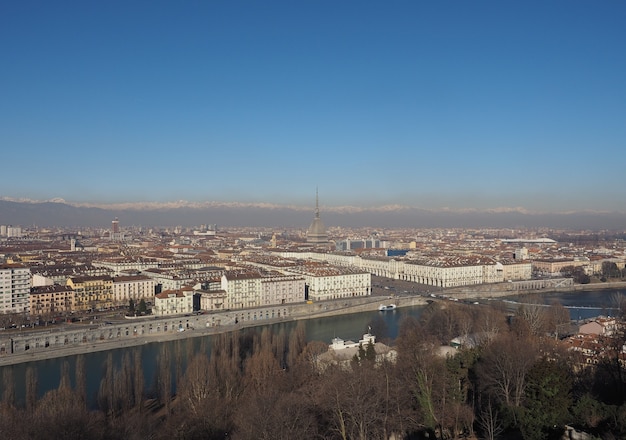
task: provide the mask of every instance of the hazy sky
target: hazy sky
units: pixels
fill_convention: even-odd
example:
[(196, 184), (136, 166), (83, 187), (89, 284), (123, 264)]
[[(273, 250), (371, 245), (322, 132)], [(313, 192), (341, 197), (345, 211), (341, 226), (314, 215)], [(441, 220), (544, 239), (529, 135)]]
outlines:
[(427, 208), (480, 208), (517, 207), (545, 211), (594, 209), (626, 211), (626, 1), (554, 1), (264, 1), (36, 1), (21, 0), (0, 2), (0, 196), (97, 202), (171, 201), (175, 200), (257, 202), (313, 205), (317, 186), (323, 204), (366, 206), (396, 204)]

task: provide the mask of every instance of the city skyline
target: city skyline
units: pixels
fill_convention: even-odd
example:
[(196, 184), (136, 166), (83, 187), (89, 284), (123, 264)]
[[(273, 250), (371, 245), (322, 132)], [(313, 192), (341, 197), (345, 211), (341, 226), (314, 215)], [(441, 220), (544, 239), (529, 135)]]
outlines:
[(429, 3), (317, 2), (308, 4), (285, 2), (122, 2), (90, 3), (66, 1), (60, 3), (10, 2), (0, 8), (0, 45), (3, 55), (0, 137), (5, 167), (0, 175), (0, 197), (6, 200), (64, 200), (73, 205), (99, 207), (201, 205), (304, 211), (310, 220), (315, 193), (319, 186), (322, 217), (341, 212), (400, 214), (409, 210), (496, 213), (626, 212), (623, 194), (626, 128), (625, 4), (621, 3), (545, 2), (472, 2)]

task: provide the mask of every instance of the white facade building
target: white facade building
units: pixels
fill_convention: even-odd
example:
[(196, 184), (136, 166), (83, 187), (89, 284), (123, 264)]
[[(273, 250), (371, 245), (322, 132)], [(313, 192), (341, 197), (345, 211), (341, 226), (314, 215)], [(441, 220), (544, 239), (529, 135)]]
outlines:
[[(440, 287), (452, 287), (504, 282), (504, 281), (512, 278), (504, 278), (504, 274), (510, 271), (505, 267), (491, 258), (481, 256), (445, 257), (427, 260), (397, 260), (393, 258), (365, 258), (355, 255), (347, 255), (328, 253), (306, 252), (283, 252), (278, 254), (284, 258), (305, 259), (317, 261), (323, 261), (333, 265), (356, 268), (378, 276), (408, 281)], [(531, 279), (531, 263), (519, 263), (520, 266), (510, 270), (515, 272), (522, 279)]]
[(366, 296), (371, 294), (371, 273), (353, 268), (332, 266), (324, 264), (310, 264), (293, 267), (286, 269), (290, 272), (302, 275), (305, 280), (307, 291), (306, 299), (315, 301), (332, 299), (336, 299), (361, 296)]
[(293, 276), (273, 275), (273, 276), (261, 278), (261, 305), (264, 306), (303, 302), (305, 298), (305, 279), (300, 276)]
[(124, 305), (128, 305), (131, 298), (136, 303), (142, 299), (151, 301), (155, 294), (155, 282), (152, 278), (145, 276), (121, 276), (113, 278), (113, 298), (114, 304), (121, 306)]
[(152, 310), (154, 315), (159, 316), (175, 315), (193, 313), (193, 290), (191, 289), (185, 290), (167, 290), (154, 296), (154, 306)]
[(200, 309), (203, 310), (210, 311), (226, 309), (227, 298), (227, 294), (224, 290), (209, 291), (197, 290), (193, 293), (199, 294), (200, 298)]
[(305, 295), (305, 278), (299, 276), (274, 274), (269, 276), (263, 276), (258, 273), (225, 273), (221, 279), (221, 290), (226, 291), (226, 308), (239, 309), (273, 305), (277, 305), (300, 302), (304, 301)]
[(0, 313), (25, 313), (29, 312), (29, 300), (31, 284), (31, 273), (29, 268), (19, 264), (4, 264), (0, 266)]
[(21, 238), (22, 236), (22, 231), (21, 227), (17, 226), (8, 226), (7, 229), (7, 237), (12, 238), (10, 237), (17, 238)]
[(506, 281), (510, 280), (514, 281), (523, 280), (528, 280), (532, 278), (532, 264), (529, 260), (523, 261), (514, 260), (516, 262), (502, 262), (503, 278)]

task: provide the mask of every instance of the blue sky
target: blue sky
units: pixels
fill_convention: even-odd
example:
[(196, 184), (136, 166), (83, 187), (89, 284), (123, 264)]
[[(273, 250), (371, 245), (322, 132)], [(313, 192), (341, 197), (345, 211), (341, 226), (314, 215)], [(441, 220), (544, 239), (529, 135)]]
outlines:
[(318, 186), (322, 204), (368, 206), (398, 204), (427, 208), (476, 208), (519, 207), (540, 211), (591, 210), (626, 210), (626, 25), (626, 3), (619, 1), (484, 2), (480, 1), (261, 1), (25, 1), (0, 3), (0, 141), (1, 149), (0, 196), (102, 203), (189, 200), (312, 205)]

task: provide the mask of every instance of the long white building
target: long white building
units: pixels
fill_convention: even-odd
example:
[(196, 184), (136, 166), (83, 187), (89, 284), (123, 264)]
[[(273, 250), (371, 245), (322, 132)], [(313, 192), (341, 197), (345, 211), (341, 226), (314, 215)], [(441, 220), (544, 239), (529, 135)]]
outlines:
[[(509, 279), (531, 279), (531, 262), (518, 263), (513, 267), (508, 267), (488, 257), (476, 256), (464, 256), (444, 257), (427, 260), (398, 260), (391, 258), (365, 258), (355, 255), (309, 252), (283, 252), (279, 254), (284, 258), (301, 259), (326, 262), (332, 265), (356, 268), (378, 276), (409, 281), (439, 287), (453, 287), (502, 282)], [(504, 278), (506, 276), (515, 278)]]
[(263, 276), (259, 273), (249, 272), (228, 272), (221, 276), (221, 288), (226, 294), (226, 308), (235, 309), (241, 309), (272, 305), (278, 305), (292, 303), (303, 302), (305, 298), (305, 279), (301, 276), (274, 274), (267, 276)]

